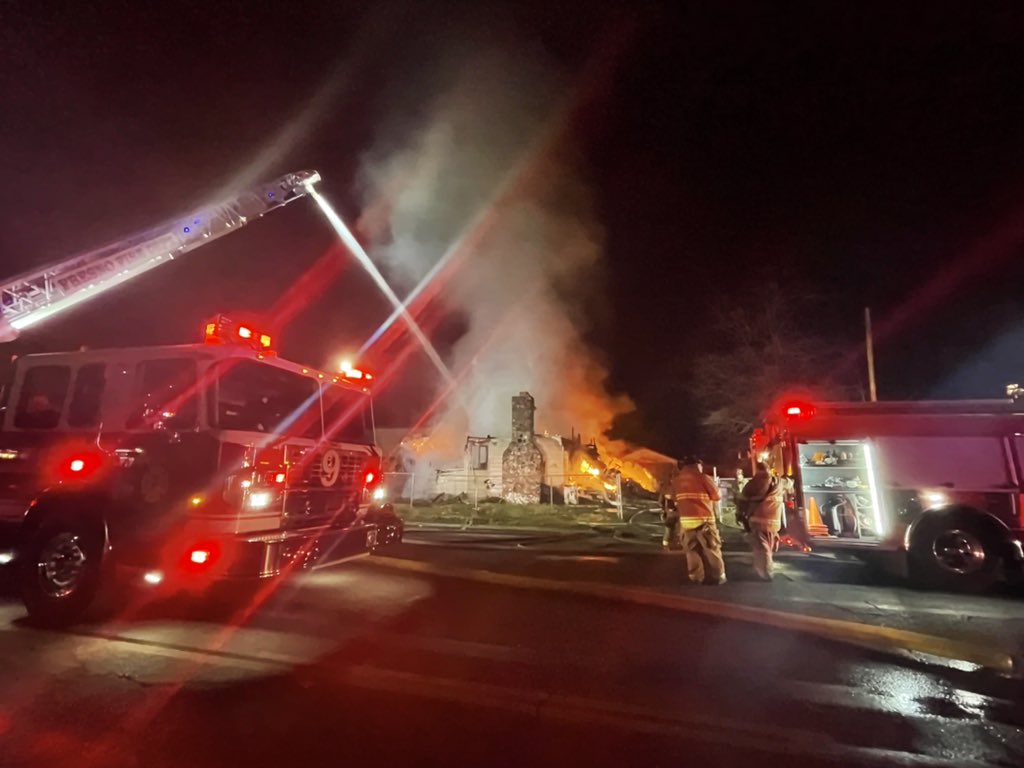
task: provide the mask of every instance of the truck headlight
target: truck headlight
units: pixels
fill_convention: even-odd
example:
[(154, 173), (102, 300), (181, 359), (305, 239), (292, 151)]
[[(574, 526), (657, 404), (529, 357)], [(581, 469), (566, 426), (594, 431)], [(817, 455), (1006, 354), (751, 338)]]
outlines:
[(259, 491), (248, 494), (247, 506), (251, 509), (263, 509), (267, 507), (272, 503), (273, 497), (272, 493), (268, 491)]

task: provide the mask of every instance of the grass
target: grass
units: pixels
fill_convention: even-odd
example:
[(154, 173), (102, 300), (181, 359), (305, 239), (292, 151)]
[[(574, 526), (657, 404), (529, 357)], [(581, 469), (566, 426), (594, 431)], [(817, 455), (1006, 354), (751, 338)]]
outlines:
[(479, 526), (569, 528), (599, 524), (614, 524), (619, 522), (617, 509), (592, 505), (564, 506), (560, 505), (534, 504), (520, 505), (501, 502), (481, 502), (476, 510), (468, 503), (456, 501), (434, 504), (423, 504), (419, 502), (412, 506), (407, 501), (394, 503), (396, 511), (406, 523), (438, 523)]

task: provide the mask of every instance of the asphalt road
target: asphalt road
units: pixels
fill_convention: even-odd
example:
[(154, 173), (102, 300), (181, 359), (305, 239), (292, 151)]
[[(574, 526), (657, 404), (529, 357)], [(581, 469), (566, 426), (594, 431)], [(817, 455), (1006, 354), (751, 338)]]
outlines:
[[(13, 596), (0, 600), (0, 766), (51, 765), (72, 760), (76, 766), (395, 765), (673, 765), (696, 760), (714, 766), (751, 765), (751, 760), (799, 760), (801, 765), (1024, 765), (1024, 687), (1018, 681), (967, 665), (871, 651), (794, 632), (676, 611), (397, 570), (374, 558), (298, 577), (275, 591), (240, 603), (241, 610), (183, 601), (145, 603), (115, 618), (56, 633), (31, 627)], [(769, 586), (744, 580), (743, 553), (729, 554), (732, 582), (721, 588), (691, 588), (681, 585), (682, 561), (611, 537), (520, 537), (414, 532), (394, 556), (432, 564), (528, 573), (553, 580), (601, 580), (738, 602), (784, 602), (814, 613), (831, 601), (858, 603), (869, 593), (877, 606), (918, 606), (907, 625), (958, 628), (961, 618), (936, 611), (964, 606), (896, 585), (868, 583), (862, 570), (813, 561), (784, 565), (785, 576)], [(997, 595), (977, 602), (992, 623), (1021, 621), (1020, 600)], [(971, 637), (992, 638), (987, 627)]]

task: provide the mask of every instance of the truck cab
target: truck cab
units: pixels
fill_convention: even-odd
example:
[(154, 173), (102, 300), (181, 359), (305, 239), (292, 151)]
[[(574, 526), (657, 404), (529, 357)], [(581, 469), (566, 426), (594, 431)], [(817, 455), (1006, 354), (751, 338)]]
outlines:
[(332, 375), (280, 359), (273, 353), (270, 336), (249, 326), (218, 317), (207, 326), (203, 344), (28, 355), (17, 360), (0, 421), (0, 558), (13, 566), (22, 598), (32, 616), (55, 623), (76, 619), (110, 580), (125, 579), (142, 588), (202, 589), (217, 581), (273, 577), (366, 554), (376, 547), (401, 540), (403, 526), (384, 497), (381, 454), (375, 443), (368, 373)]
[(1024, 510), (1022, 488), (1024, 473), (1024, 410), (1011, 400), (855, 403), (845, 402), (783, 402), (775, 408), (752, 440), (752, 452), (795, 481), (794, 513), (786, 528), (813, 549), (854, 554), (866, 560), (880, 560), (920, 582), (941, 588), (982, 589), (1005, 574), (1019, 574), (1024, 556)]

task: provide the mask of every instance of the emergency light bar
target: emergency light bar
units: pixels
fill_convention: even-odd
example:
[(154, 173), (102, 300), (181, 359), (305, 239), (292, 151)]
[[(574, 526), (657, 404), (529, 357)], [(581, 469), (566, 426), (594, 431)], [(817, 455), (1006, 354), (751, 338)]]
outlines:
[(354, 368), (349, 362), (345, 361), (340, 364), (340, 371), (344, 378), (355, 380), (365, 380), (369, 381), (373, 379), (373, 374), (358, 368)]
[(802, 419), (804, 420), (812, 418), (817, 411), (813, 405), (803, 402), (794, 402), (787, 402), (782, 409), (783, 415), (788, 419)]
[(238, 344), (250, 347), (259, 351), (270, 351), (272, 347), (272, 337), (268, 334), (250, 324), (236, 324), (223, 315), (218, 315), (204, 325), (204, 339), (206, 344)]

